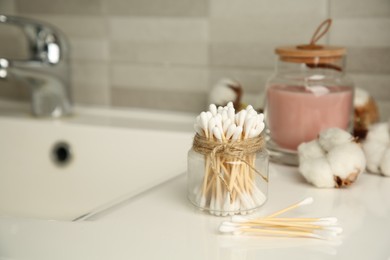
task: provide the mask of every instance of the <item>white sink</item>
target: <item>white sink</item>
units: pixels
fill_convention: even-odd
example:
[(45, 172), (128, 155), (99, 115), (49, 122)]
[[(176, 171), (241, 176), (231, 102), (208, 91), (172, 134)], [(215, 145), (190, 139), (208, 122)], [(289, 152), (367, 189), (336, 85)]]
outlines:
[(0, 103), (0, 215), (63, 220), (82, 219), (133, 196), (184, 172), (186, 167), (186, 154), (191, 144), (193, 133), (191, 129), (193, 116), (187, 115), (140, 110), (112, 110), (84, 108), (76, 108), (74, 116), (60, 120), (38, 119), (27, 116), (28, 110), (18, 106)]

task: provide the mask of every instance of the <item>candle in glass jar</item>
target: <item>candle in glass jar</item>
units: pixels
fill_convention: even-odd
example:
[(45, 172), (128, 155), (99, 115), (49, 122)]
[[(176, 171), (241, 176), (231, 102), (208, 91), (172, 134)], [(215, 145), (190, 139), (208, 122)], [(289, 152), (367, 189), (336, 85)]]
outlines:
[(335, 86), (321, 87), (326, 90), (318, 92), (304, 86), (282, 85), (271, 85), (267, 90), (267, 121), (271, 137), (276, 144), (285, 149), (296, 150), (300, 143), (309, 141), (315, 139), (320, 131), (332, 127), (336, 127), (347, 130), (350, 123), (353, 98), (353, 91), (351, 87)]

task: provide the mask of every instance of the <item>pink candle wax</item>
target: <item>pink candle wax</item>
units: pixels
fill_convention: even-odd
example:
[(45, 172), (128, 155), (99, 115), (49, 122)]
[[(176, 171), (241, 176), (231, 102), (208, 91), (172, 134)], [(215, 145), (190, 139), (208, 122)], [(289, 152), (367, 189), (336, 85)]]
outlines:
[(300, 143), (309, 141), (315, 139), (321, 130), (332, 127), (337, 127), (345, 130), (349, 127), (353, 98), (353, 92), (351, 88), (347, 87), (328, 87), (328, 93), (316, 94), (302, 86), (275, 85), (268, 88), (267, 93), (267, 121), (272, 140), (281, 147), (287, 149), (296, 150)]

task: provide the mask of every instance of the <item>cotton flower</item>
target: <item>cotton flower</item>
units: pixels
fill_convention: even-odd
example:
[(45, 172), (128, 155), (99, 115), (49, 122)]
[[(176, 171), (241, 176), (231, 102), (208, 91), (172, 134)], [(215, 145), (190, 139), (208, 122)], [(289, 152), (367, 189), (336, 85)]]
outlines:
[(233, 102), (234, 107), (236, 110), (240, 110), (242, 91), (243, 93), (241, 85), (237, 82), (233, 80), (229, 79), (221, 79), (213, 86), (210, 92), (209, 97), (209, 103), (211, 104), (215, 104), (218, 106), (224, 106), (229, 102)]
[(318, 138), (309, 142), (300, 144), (298, 148), (299, 162), (299, 171), (307, 181), (317, 187), (322, 188), (345, 187), (351, 185), (365, 169), (366, 165), (366, 160), (363, 152), (360, 146), (354, 142), (352, 135), (345, 131), (337, 128), (330, 128), (321, 132)]
[(365, 142), (363, 143), (363, 147), (367, 160), (367, 168), (369, 172), (380, 174), (386, 176), (390, 176), (390, 127), (388, 123), (378, 123), (371, 126), (367, 135)]
[(365, 138), (369, 128), (374, 123), (378, 122), (379, 118), (379, 112), (375, 101), (371, 95), (367, 91), (360, 88), (355, 88), (354, 103), (354, 135), (361, 139)]

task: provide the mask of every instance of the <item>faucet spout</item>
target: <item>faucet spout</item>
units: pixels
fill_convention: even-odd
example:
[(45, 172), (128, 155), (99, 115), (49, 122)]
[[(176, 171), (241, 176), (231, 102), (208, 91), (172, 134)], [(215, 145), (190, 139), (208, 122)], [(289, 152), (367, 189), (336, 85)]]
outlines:
[(4, 58), (0, 58), (0, 79), (5, 80), (11, 78), (22, 82), (30, 88), (31, 92), (31, 104), (33, 114), (39, 117), (60, 117), (71, 113), (71, 99), (69, 73), (68, 46), (65, 38), (61, 33), (51, 26), (34, 20), (10, 16), (0, 15), (0, 23), (10, 24), (18, 26), (22, 29), (27, 37), (28, 42), (29, 60), (9, 60)]

